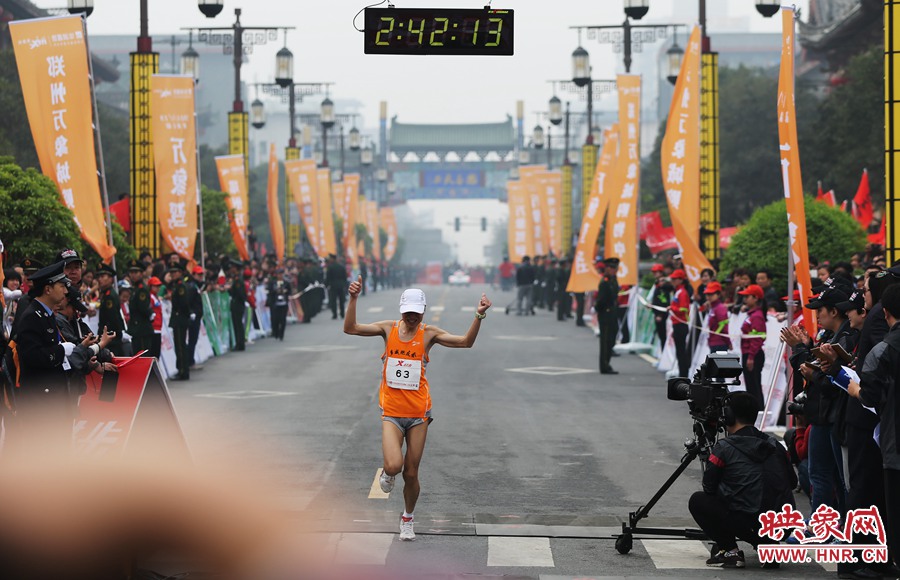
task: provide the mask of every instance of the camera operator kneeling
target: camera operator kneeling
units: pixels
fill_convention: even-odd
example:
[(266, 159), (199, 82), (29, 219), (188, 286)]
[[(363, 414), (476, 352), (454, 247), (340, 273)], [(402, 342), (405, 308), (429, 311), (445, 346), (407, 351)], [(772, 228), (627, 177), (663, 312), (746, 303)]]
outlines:
[(737, 545), (738, 538), (755, 547), (764, 540), (759, 537), (759, 514), (768, 510), (780, 511), (784, 503), (794, 504), (792, 491), (796, 484), (796, 478), (785, 450), (774, 438), (753, 427), (760, 409), (757, 400), (747, 392), (737, 392), (728, 396), (723, 407), (723, 420), (728, 436), (718, 441), (711, 451), (703, 478), (703, 491), (694, 493), (689, 500), (689, 512), (707, 536), (718, 545), (720, 551), (705, 562), (709, 566), (740, 569), (746, 565), (744, 555)]

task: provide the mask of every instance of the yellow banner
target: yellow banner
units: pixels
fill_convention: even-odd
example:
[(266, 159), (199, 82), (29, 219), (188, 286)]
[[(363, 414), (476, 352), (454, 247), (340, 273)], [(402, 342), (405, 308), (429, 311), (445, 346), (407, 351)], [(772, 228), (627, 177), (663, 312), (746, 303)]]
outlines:
[(546, 220), (546, 226), (549, 251), (558, 256), (563, 255), (562, 218), (561, 206), (562, 176), (561, 171), (543, 171), (538, 173), (539, 191), (542, 195), (541, 205), (542, 213)]
[(226, 194), (226, 203), (232, 234), (236, 248), (242, 260), (249, 261), (249, 254), (247, 238), (248, 210), (248, 195), (246, 189), (246, 180), (243, 155), (237, 155), (219, 156), (215, 157), (221, 190)]
[(319, 211), (319, 200), (317, 171), (315, 161), (308, 159), (304, 160), (289, 160), (285, 162), (285, 169), (291, 194), (307, 233), (307, 237), (317, 256), (324, 257), (328, 254), (321, 245), (321, 237), (319, 233), (318, 215)]
[(317, 176), (319, 200), (317, 219), (318, 227), (320, 234), (320, 247), (325, 254), (336, 254), (337, 250), (334, 227), (334, 218), (332, 206), (331, 179), (330, 170), (327, 168), (317, 169)]
[(614, 125), (604, 132), (603, 144), (593, 181), (591, 193), (587, 203), (577, 241), (572, 268), (566, 291), (580, 293), (597, 289), (601, 278), (594, 265), (595, 250), (610, 199), (611, 175), (614, 168), (618, 151), (618, 126)]
[(198, 180), (196, 147), (194, 80), (191, 76), (171, 75), (151, 75), (150, 87), (151, 133), (153, 137), (153, 153), (156, 178), (157, 212), (163, 241), (185, 260), (193, 260), (198, 224)]
[(619, 154), (614, 173), (613, 187), (606, 223), (605, 248), (604, 257), (618, 257), (620, 261), (617, 277), (620, 284), (638, 284), (638, 248), (637, 203), (639, 192), (640, 158), (640, 113), (641, 79), (639, 75), (617, 75), (618, 103)]
[(279, 164), (276, 152), (275, 144), (271, 142), (268, 166), (267, 203), (270, 231), (274, 248), (277, 258), (279, 264), (283, 263), (285, 252), (284, 227), (280, 211), (278, 190), (279, 186)]
[(510, 261), (514, 263), (521, 263), (523, 256), (532, 256), (534, 252), (534, 243), (533, 239), (534, 231), (531, 220), (532, 215), (530, 199), (526, 191), (523, 181), (507, 181), (507, 194), (509, 214), (508, 231), (508, 248)]
[(533, 242), (532, 257), (546, 254), (549, 243), (549, 237), (543, 210), (542, 197), (538, 174), (547, 170), (545, 165), (529, 165), (520, 167), (520, 180), (523, 184), (528, 201)]
[(380, 217), (381, 227), (386, 231), (387, 239), (384, 248), (384, 260), (389, 263), (393, 258), (396, 252), (397, 247), (398, 237), (395, 213), (393, 207), (384, 207), (380, 209)]
[(683, 258), (684, 268), (690, 282), (696, 289), (701, 282), (699, 272), (712, 266), (699, 248), (700, 230), (700, 112), (701, 32), (700, 26), (695, 26), (690, 37), (676, 84), (670, 108), (665, 135), (661, 145), (661, 165), (663, 182), (674, 232)]
[[(809, 302), (811, 293), (811, 281), (808, 254), (806, 222), (794, 102), (794, 48), (796, 40), (794, 34), (794, 11), (790, 8), (782, 7), (782, 19), (783, 33), (777, 104), (779, 145), (784, 193), (786, 204), (791, 251), (797, 283), (803, 306)], [(803, 324), (810, 336), (815, 336), (816, 330), (815, 311), (804, 309)]]
[(83, 19), (79, 16), (60, 17), (15, 21), (8, 23), (11, 36), (28, 119), (42, 172), (57, 184), (61, 200), (73, 213), (83, 239), (109, 264), (117, 250), (110, 245), (101, 194), (95, 150), (92, 89)]

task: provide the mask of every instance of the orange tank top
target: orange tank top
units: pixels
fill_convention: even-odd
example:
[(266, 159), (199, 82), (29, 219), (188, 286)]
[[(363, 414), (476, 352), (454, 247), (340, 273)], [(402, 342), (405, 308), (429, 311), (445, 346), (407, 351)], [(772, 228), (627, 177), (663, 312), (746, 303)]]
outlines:
[(424, 342), (426, 325), (420, 324), (414, 337), (409, 341), (401, 341), (399, 333), (399, 322), (395, 321), (388, 336), (384, 353), (382, 357), (383, 367), (379, 396), (379, 404), (385, 416), (408, 418), (425, 418), (432, 405), (428, 384), (425, 374), (425, 368), (428, 362)]

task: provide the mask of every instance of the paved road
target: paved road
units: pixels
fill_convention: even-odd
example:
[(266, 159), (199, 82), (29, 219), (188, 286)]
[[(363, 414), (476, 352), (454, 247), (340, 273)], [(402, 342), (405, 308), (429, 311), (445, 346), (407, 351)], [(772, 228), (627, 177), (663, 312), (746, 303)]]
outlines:
[[(321, 314), (310, 325), (289, 325), (284, 343), (265, 338), (243, 352), (212, 360), (187, 383), (173, 383), (171, 388), (179, 417), (198, 464), (214, 469), (229, 462), (279, 488), (283, 507), (300, 512), (315, 508), (314, 528), (324, 534), (337, 562), (402, 568), (424, 574), (510, 575), (545, 579), (629, 576), (709, 577), (731, 573), (705, 568), (706, 546), (698, 541), (669, 538), (637, 540), (630, 555), (617, 554), (612, 537), (629, 512), (646, 502), (679, 464), (691, 425), (685, 404), (666, 401), (664, 380), (645, 359), (630, 354), (612, 360), (619, 376), (598, 375), (597, 340), (590, 331), (542, 310), (534, 317), (504, 316), (503, 307), (513, 294), (496, 292), (490, 297), (495, 301), (473, 350), (433, 349), (428, 374), (434, 401), (434, 417), (420, 474), (423, 490), (416, 513), (418, 541), (411, 544), (397, 541), (397, 519), (403, 508), (401, 486), (385, 497), (374, 482), (381, 464), (380, 418), (375, 399), (380, 370), (381, 339), (344, 336), (340, 321)], [(426, 322), (460, 334), (466, 330), (483, 287), (427, 287)], [(688, 496), (699, 487), (700, 469), (692, 464), (660, 501), (646, 525), (693, 527), (686, 508)], [(399, 291), (371, 293), (361, 298), (358, 319), (364, 322), (396, 318)], [(751, 548), (745, 575), (793, 578), (827, 575), (819, 564), (795, 565), (776, 571), (760, 570)]]

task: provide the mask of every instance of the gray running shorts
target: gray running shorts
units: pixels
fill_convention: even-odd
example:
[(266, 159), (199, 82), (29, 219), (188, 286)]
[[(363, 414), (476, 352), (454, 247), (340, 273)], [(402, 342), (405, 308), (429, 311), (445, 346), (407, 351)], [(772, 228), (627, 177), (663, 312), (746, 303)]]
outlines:
[(382, 416), (382, 420), (389, 422), (394, 425), (405, 435), (409, 429), (427, 422), (430, 424), (433, 420), (430, 411), (426, 413), (426, 418), (408, 418), (400, 417)]

